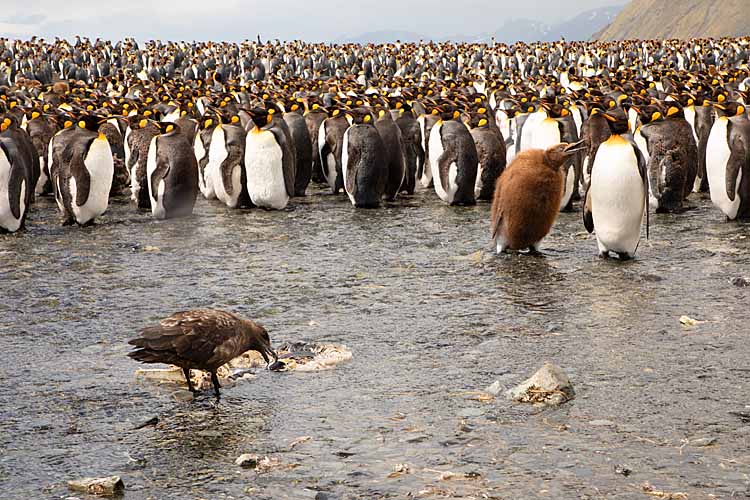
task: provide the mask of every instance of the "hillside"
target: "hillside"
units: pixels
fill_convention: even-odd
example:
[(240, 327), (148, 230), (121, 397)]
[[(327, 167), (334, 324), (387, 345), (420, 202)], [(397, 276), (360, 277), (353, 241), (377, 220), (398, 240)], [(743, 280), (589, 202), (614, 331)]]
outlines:
[(750, 34), (750, 11), (747, 0), (633, 0), (620, 13), (611, 24), (595, 37), (602, 40), (617, 40), (637, 38), (644, 39), (738, 36)]
[(336, 42), (341, 43), (378, 43), (393, 42), (397, 40), (405, 41), (432, 40), (436, 41), (477, 42), (490, 42), (493, 36), (497, 42), (512, 43), (518, 41), (530, 42), (535, 41), (553, 41), (564, 37), (568, 40), (588, 40), (595, 33), (600, 31), (613, 21), (623, 6), (609, 6), (586, 11), (568, 20), (553, 24), (549, 24), (528, 19), (507, 19), (495, 33), (465, 34), (457, 34), (445, 37), (434, 37), (428, 34), (420, 34), (407, 31), (389, 30), (383, 30), (343, 37)]

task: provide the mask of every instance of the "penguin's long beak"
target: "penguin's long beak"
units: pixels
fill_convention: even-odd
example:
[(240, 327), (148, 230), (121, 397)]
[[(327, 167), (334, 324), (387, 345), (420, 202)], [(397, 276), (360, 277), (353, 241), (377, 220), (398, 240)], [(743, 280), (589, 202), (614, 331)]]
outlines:
[(568, 144), (565, 148), (564, 151), (566, 155), (572, 154), (579, 151), (583, 150), (585, 146), (584, 144), (585, 140), (580, 140), (580, 141), (573, 143)]

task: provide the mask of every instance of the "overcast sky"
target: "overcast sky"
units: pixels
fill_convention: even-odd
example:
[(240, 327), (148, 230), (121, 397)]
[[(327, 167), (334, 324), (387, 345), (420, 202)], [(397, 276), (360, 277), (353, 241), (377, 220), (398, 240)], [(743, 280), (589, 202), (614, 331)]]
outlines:
[(183, 0), (177, 1), (147, 0), (2, 0), (0, 11), (0, 36), (25, 38), (34, 35), (45, 37), (83, 35), (113, 39), (131, 36), (141, 39), (155, 38), (179, 40), (240, 40), (254, 37), (259, 32), (263, 38), (302, 39), (313, 41), (332, 41), (342, 37), (380, 30), (405, 30), (435, 37), (453, 34), (475, 34), (495, 31), (508, 19), (521, 17), (547, 22), (560, 22), (591, 8), (624, 4), (627, 0), (383, 0), (365, 2), (354, 0)]

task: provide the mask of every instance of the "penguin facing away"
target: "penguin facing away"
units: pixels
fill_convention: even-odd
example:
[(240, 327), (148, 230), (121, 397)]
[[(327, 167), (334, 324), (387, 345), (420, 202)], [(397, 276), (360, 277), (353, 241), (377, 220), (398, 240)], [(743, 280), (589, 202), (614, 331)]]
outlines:
[(149, 149), (147, 164), (147, 176), (152, 215), (158, 219), (167, 219), (191, 215), (194, 207), (198, 191), (198, 170), (197, 161), (187, 137), (183, 135), (178, 125), (168, 122), (159, 123), (161, 133), (152, 139)]
[(212, 135), (209, 152), (209, 162), (203, 174), (211, 176), (210, 182), (217, 198), (229, 208), (239, 208), (252, 206), (247, 190), (244, 165), (246, 138), (246, 132), (241, 125), (238, 115), (228, 118), (227, 123), (221, 123), (214, 128)]
[(402, 186), (405, 175), (404, 145), (401, 130), (392, 118), (391, 114), (383, 107), (379, 106), (374, 109), (377, 116), (375, 122), (375, 126), (381, 137), (385, 151), (387, 170), (387, 177), (384, 198), (389, 201), (394, 201)]
[(383, 143), (380, 135), (373, 124), (374, 120), (368, 109), (364, 108), (357, 108), (348, 112), (346, 116), (351, 125), (345, 132), (342, 145), (342, 173), (344, 181), (344, 186), (351, 202), (356, 208), (376, 208), (380, 206), (385, 189), (388, 175)]
[(0, 233), (17, 231), (24, 228), (26, 216), (31, 200), (32, 180), (33, 176), (32, 169), (24, 155), (20, 153), (18, 146), (10, 137), (5, 137), (4, 133), (7, 129), (9, 124), (3, 121), (0, 125)]
[(203, 127), (198, 133), (193, 147), (198, 166), (198, 182), (199, 188), (204, 197), (209, 200), (216, 199), (215, 192), (213, 188), (212, 179), (210, 173), (207, 169), (209, 161), (209, 155), (211, 140), (213, 136), (214, 126), (214, 119), (208, 118), (201, 123)]
[(478, 160), (477, 150), (471, 134), (462, 122), (456, 121), (460, 116), (460, 112), (450, 110), (441, 114), (441, 119), (431, 128), (429, 143), (429, 160), (436, 193), (442, 200), (450, 205), (472, 205), (476, 203), (474, 191), (476, 183)]

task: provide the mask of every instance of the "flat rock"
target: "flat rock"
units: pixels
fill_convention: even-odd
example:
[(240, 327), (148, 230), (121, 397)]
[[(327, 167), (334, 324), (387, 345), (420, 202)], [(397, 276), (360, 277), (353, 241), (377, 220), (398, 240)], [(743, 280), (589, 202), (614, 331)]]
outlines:
[(125, 488), (124, 483), (119, 476), (111, 476), (102, 478), (82, 478), (68, 481), (68, 487), (72, 490), (99, 496), (113, 496), (122, 493)]
[(188, 402), (194, 400), (194, 395), (191, 391), (187, 390), (179, 390), (172, 393), (172, 398), (180, 402)]
[(565, 373), (557, 366), (549, 362), (545, 362), (542, 368), (531, 377), (512, 389), (506, 391), (506, 396), (513, 401), (527, 403), (540, 404), (552, 406), (561, 404), (573, 399), (575, 396), (575, 392), (569, 379)]
[(502, 388), (502, 386), (499, 380), (498, 380), (483, 390), (488, 394), (492, 394), (490, 395), (496, 396), (501, 392)]

